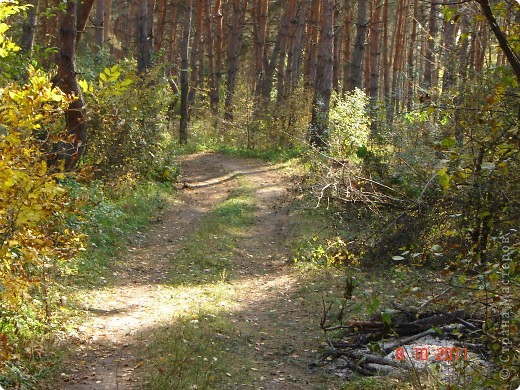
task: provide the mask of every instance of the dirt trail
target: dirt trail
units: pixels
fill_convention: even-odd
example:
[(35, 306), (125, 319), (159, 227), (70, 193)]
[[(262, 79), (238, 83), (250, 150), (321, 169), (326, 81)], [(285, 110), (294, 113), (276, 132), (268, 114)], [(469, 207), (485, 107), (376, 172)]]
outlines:
[[(308, 304), (301, 290), (305, 282), (294, 269), (286, 264), (289, 249), (284, 246), (291, 227), (291, 198), (287, 188), (289, 183), (279, 167), (252, 160), (207, 153), (183, 157), (181, 161), (182, 174), (181, 189), (174, 205), (162, 215), (149, 231), (136, 237), (125, 258), (115, 266), (114, 281), (97, 290), (89, 292), (85, 304), (90, 314), (88, 320), (72, 337), (76, 351), (62, 377), (58, 389), (138, 389), (147, 387), (139, 382), (139, 369), (147, 363), (139, 359), (150, 330), (165, 324), (180, 310), (179, 298), (169, 300), (168, 284), (176, 254), (202, 222), (205, 215), (226, 198), (230, 191), (237, 187), (239, 181), (248, 182), (256, 202), (255, 221), (237, 247), (229, 277), (238, 297), (236, 304), (241, 306), (232, 320), (243, 325), (253, 336), (251, 342), (256, 368), (250, 389), (332, 389), (334, 381), (321, 373), (314, 373), (308, 368), (320, 343), (319, 320), (319, 309)], [(230, 380), (225, 389), (243, 388)], [(197, 304), (187, 296), (182, 301), (183, 305)]]

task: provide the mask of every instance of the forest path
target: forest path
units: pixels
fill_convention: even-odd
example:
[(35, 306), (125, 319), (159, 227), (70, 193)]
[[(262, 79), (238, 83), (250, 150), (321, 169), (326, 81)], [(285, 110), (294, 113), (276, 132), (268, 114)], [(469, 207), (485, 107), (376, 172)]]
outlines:
[(115, 267), (113, 281), (94, 291), (86, 291), (84, 304), (91, 315), (73, 336), (75, 352), (61, 377), (60, 389), (174, 389), (203, 388), (226, 389), (335, 389), (336, 380), (320, 372), (313, 372), (309, 367), (322, 340), (319, 324), (321, 292), (313, 288), (311, 282), (286, 261), (290, 251), (286, 246), (292, 229), (301, 217), (295, 210), (289, 179), (282, 166), (212, 153), (204, 153), (181, 157), (182, 185), (174, 203), (147, 232), (140, 235)]

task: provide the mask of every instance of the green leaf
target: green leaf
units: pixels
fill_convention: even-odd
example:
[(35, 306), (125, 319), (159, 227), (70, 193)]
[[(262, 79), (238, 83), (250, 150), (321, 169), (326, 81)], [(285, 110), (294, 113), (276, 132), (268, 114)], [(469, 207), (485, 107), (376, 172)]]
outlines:
[(447, 168), (442, 168), (438, 173), (439, 178), (439, 182), (445, 192), (446, 191), (448, 190), (450, 186), (450, 182), (451, 178), (449, 174), (447, 172)]
[(481, 164), (481, 168), (485, 170), (493, 170), (495, 168), (495, 164), (491, 162), (485, 162)]
[(362, 159), (366, 158), (368, 154), (368, 150), (366, 146), (363, 145), (363, 146), (358, 147), (356, 151), (356, 154), (358, 158), (362, 158)]

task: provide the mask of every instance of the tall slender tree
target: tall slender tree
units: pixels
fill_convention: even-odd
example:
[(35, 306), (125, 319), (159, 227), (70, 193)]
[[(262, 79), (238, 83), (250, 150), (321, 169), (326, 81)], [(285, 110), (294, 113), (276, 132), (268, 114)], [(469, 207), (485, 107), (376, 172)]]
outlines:
[(358, 9), (356, 27), (356, 35), (352, 59), (350, 88), (353, 89), (362, 87), (363, 81), (363, 77), (362, 66), (364, 54), (366, 33), (368, 25), (366, 14), (367, 12), (367, 0), (358, 0)]
[(188, 137), (188, 113), (189, 76), (189, 48), (191, 24), (192, 12), (192, 0), (185, 0), (184, 15), (184, 21), (183, 36), (181, 52), (181, 94), (180, 117), (179, 143), (183, 144), (187, 143)]
[(318, 55), (315, 80), (313, 103), (311, 122), (309, 128), (309, 134), (310, 144), (315, 147), (322, 149), (326, 148), (327, 143), (330, 102), (332, 86), (333, 58), (333, 26), (334, 8), (335, 4), (334, 0), (322, 0), (322, 6), (321, 25), (318, 48)]
[(58, 15), (58, 52), (56, 56), (56, 62), (58, 69), (57, 74), (52, 80), (64, 93), (76, 96), (76, 98), (68, 107), (65, 114), (67, 130), (71, 136), (71, 140), (64, 143), (59, 144), (57, 152), (59, 158), (64, 159), (66, 168), (70, 170), (74, 168), (85, 149), (87, 137), (86, 120), (84, 105), (84, 101), (76, 77), (75, 61), (77, 32), (77, 0), (67, 0), (63, 8)]
[(27, 18), (24, 20), (22, 28), (22, 35), (20, 45), (21, 48), (24, 53), (28, 53), (32, 52), (35, 35), (36, 26), (38, 10), (39, 0), (29, 0), (26, 4), (30, 6), (27, 11)]

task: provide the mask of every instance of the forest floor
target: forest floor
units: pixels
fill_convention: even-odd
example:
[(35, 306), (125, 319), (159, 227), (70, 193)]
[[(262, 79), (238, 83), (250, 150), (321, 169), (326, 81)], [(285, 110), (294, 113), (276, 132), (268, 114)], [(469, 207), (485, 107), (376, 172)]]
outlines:
[(85, 320), (70, 336), (71, 351), (59, 380), (53, 387), (64, 389), (176, 389), (203, 388), (226, 389), (250, 388), (259, 389), (335, 389), (341, 386), (338, 379), (321, 370), (309, 368), (324, 340), (319, 326), (323, 293), (341, 283), (339, 275), (303, 272), (289, 262), (293, 240), (301, 229), (320, 229), (319, 222), (302, 218), (298, 208), (297, 194), (289, 189), (293, 184), (285, 166), (211, 153), (203, 153), (181, 157), (181, 180), (171, 206), (156, 219), (148, 231), (133, 237), (130, 246), (119, 259), (115, 258), (111, 276), (102, 287), (81, 291), (79, 301), (88, 314)]

